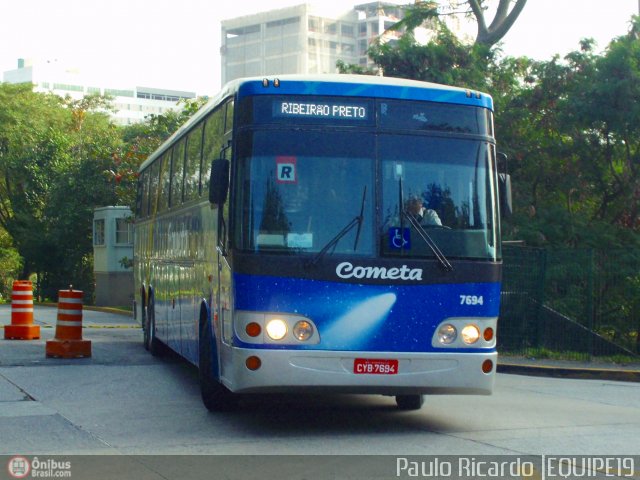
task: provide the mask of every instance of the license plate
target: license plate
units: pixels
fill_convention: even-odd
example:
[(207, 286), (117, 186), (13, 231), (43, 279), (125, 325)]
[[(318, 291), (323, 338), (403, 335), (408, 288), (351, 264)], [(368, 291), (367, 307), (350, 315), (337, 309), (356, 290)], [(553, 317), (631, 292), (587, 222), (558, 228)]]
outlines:
[(354, 361), (354, 374), (369, 374), (392, 375), (398, 373), (398, 360), (392, 359), (370, 359), (356, 358)]

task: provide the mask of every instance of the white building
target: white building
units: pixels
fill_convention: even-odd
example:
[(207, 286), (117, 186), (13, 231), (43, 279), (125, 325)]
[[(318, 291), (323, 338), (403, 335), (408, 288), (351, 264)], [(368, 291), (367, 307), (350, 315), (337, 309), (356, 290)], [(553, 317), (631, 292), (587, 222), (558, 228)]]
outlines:
[[(323, 73), (335, 73), (337, 60), (342, 60), (346, 63), (372, 67), (366, 53), (370, 43), (392, 25), (401, 19), (403, 12), (399, 3), (373, 2), (357, 6), (350, 10), (337, 12), (318, 6), (307, 4), (259, 13), (222, 21), (221, 55), (222, 59), (221, 71), (223, 84), (237, 78), (251, 76), (266, 76), (296, 73), (306, 74)], [(386, 34), (393, 37), (396, 33)]]
[(133, 215), (128, 206), (109, 206), (100, 208), (94, 209), (93, 234), (94, 268), (95, 286), (95, 304), (99, 306), (128, 306), (132, 304), (134, 287), (133, 272), (131, 265), (133, 257), (133, 225), (131, 220)]
[[(255, 76), (270, 76), (284, 74), (303, 74), (336, 73), (336, 64), (338, 60), (364, 67), (376, 67), (367, 56), (367, 51), (372, 41), (382, 36), (383, 43), (399, 38), (400, 33), (386, 31), (404, 17), (404, 8), (411, 0), (394, 1), (377, 1), (357, 5), (351, 10), (333, 11), (321, 6), (306, 4), (239, 17), (222, 21), (221, 56), (221, 75), (223, 84), (237, 78)], [(416, 39), (421, 42), (427, 42), (435, 32), (426, 25), (415, 30)], [(454, 15), (447, 15), (444, 20), (453, 32), (460, 35), (462, 26), (458, 17)], [(446, 13), (457, 3), (453, 0), (441, 0), (440, 7)]]
[(114, 123), (125, 125), (143, 121), (146, 116), (152, 114), (160, 115), (176, 107), (177, 102), (181, 99), (195, 98), (196, 94), (191, 92), (142, 87), (120, 88), (110, 88), (85, 81), (78, 70), (65, 68), (54, 62), (33, 63), (23, 59), (18, 59), (18, 69), (3, 72), (3, 81), (7, 83), (32, 83), (36, 92), (50, 92), (63, 97), (67, 95), (78, 100), (88, 94), (96, 93), (113, 97), (112, 103), (117, 112), (111, 114)]

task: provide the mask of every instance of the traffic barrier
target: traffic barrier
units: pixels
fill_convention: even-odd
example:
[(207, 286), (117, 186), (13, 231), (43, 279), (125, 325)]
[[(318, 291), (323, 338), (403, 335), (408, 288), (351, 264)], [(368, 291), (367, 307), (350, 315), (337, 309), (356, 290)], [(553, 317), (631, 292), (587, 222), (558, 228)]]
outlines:
[(11, 324), (6, 326), (4, 330), (4, 338), (8, 340), (29, 340), (40, 339), (40, 326), (34, 324), (33, 311), (33, 289), (32, 282), (27, 280), (18, 280), (13, 282), (12, 293), (11, 316)]
[(78, 290), (59, 290), (57, 320), (55, 338), (46, 342), (46, 357), (71, 358), (91, 357), (91, 341), (82, 339), (83, 292)]

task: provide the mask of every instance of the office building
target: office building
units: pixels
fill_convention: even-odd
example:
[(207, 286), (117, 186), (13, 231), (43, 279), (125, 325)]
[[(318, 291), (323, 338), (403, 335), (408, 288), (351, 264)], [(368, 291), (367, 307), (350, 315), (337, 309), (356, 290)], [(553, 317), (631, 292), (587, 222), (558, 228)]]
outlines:
[(115, 123), (121, 125), (133, 124), (143, 121), (146, 116), (152, 114), (159, 115), (176, 108), (177, 102), (181, 99), (195, 98), (196, 94), (192, 92), (179, 91), (145, 87), (116, 88), (97, 85), (84, 79), (78, 70), (66, 68), (60, 65), (55, 61), (36, 63), (23, 59), (18, 59), (18, 69), (3, 72), (3, 81), (9, 83), (30, 83), (34, 85), (34, 90), (38, 92), (50, 92), (63, 97), (67, 95), (75, 99), (79, 99), (88, 94), (99, 94), (113, 97), (112, 104), (117, 111), (109, 113)]
[[(373, 2), (357, 6), (347, 11), (335, 12), (320, 6), (305, 4), (222, 21), (221, 56), (222, 83), (241, 77), (299, 73), (303, 74), (336, 73), (336, 61), (372, 67), (366, 53), (371, 42), (403, 17), (403, 11), (400, 4), (385, 2)], [(397, 36), (395, 32), (388, 32), (387, 38)]]
[[(408, 0), (399, 2), (378, 1), (357, 5), (349, 10), (333, 11), (319, 5), (303, 4), (292, 7), (258, 13), (222, 21), (221, 56), (221, 79), (223, 84), (236, 78), (256, 76), (270, 76), (282, 74), (306, 74), (335, 73), (337, 60), (369, 68), (376, 68), (366, 54), (372, 41), (381, 38), (382, 42), (394, 41), (402, 34), (388, 29), (403, 18)], [(433, 28), (427, 24), (414, 30), (417, 41), (425, 43), (435, 34)], [(450, 29), (460, 36), (462, 29), (460, 19), (457, 15), (446, 15), (444, 19)], [(451, 0), (440, 2), (442, 12), (451, 12), (457, 2)]]

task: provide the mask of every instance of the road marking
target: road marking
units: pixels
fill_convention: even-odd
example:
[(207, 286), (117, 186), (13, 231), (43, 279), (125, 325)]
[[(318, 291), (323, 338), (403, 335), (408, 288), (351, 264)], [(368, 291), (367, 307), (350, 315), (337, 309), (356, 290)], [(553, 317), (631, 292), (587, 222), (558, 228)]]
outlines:
[(0, 418), (9, 418), (33, 416), (48, 416), (57, 414), (57, 412), (37, 401), (23, 400), (24, 401), (6, 402), (2, 402), (2, 409), (0, 409)]

